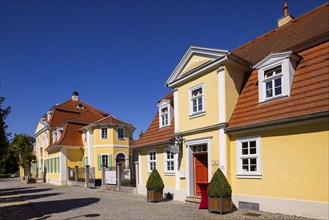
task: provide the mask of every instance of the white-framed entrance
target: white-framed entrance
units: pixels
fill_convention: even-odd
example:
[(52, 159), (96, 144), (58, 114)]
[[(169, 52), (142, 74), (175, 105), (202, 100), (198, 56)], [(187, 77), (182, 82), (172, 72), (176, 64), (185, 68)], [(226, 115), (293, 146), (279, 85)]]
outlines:
[[(207, 155), (206, 160), (208, 172), (208, 182), (211, 178), (211, 141), (212, 137), (206, 137), (202, 138), (192, 139), (187, 139), (185, 140), (186, 150), (186, 169), (187, 191), (187, 196), (194, 196), (196, 193), (196, 188), (195, 184), (196, 184), (195, 180), (196, 176), (195, 172), (196, 168), (195, 165), (196, 161), (195, 160), (195, 156), (197, 156), (202, 164), (205, 159), (206, 158), (200, 159), (205, 156), (198, 156), (196, 155)], [(200, 148), (202, 148), (200, 152), (194, 152), (196, 151), (195, 147)]]

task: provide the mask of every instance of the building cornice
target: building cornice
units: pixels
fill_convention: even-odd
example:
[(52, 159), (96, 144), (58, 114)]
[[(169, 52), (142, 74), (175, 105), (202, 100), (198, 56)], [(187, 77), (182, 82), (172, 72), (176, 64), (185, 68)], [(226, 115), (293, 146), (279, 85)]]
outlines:
[(225, 129), (226, 133), (235, 135), (236, 134), (241, 134), (251, 132), (268, 130), (301, 125), (320, 122), (329, 121), (329, 111), (322, 111), (324, 112), (320, 112), (304, 115), (295, 116), (286, 118), (273, 120), (269, 121), (256, 123), (245, 125), (234, 127), (229, 127)]

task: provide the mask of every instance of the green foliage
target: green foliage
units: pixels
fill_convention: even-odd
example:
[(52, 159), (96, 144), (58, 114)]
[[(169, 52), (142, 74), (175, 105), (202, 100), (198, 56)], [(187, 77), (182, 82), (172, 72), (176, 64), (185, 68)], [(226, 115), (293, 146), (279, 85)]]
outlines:
[(220, 169), (217, 169), (217, 170), (213, 176), (210, 183), (209, 184), (207, 189), (208, 191), (208, 196), (212, 198), (226, 197), (230, 197), (232, 193), (231, 187), (230, 186), (225, 176)]
[(8, 174), (0, 174), (0, 178), (9, 178), (11, 176)]
[(11, 108), (9, 107), (3, 108), (3, 103), (5, 100), (5, 98), (4, 97), (0, 97), (0, 173), (7, 173), (11, 172), (11, 170), (7, 170), (8, 166), (6, 166), (10, 160), (10, 158), (8, 161), (8, 148), (9, 144), (8, 137), (11, 135), (5, 131), (8, 127), (5, 122), (6, 117), (7, 117), (11, 110)]
[(10, 144), (10, 148), (19, 156), (19, 164), (23, 169), (24, 167), (24, 175), (30, 177), (31, 175), (30, 169), (31, 165), (32, 162), (36, 162), (36, 157), (33, 153), (33, 148), (34, 138), (28, 135), (24, 134), (15, 134), (13, 140)]
[(147, 181), (146, 187), (148, 191), (149, 190), (162, 191), (164, 187), (164, 184), (162, 179), (160, 175), (156, 169), (154, 169), (150, 175)]

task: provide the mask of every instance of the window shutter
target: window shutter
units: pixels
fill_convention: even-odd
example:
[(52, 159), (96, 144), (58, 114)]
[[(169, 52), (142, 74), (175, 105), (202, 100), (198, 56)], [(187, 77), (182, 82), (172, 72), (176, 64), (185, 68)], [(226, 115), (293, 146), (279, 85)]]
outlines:
[(58, 172), (60, 172), (60, 157), (56, 158), (58, 159)]
[(57, 158), (54, 158), (54, 171), (56, 174), (57, 170)]
[(112, 167), (112, 154), (109, 154), (108, 157), (108, 167)]
[(98, 170), (102, 169), (101, 168), (101, 155), (98, 155)]

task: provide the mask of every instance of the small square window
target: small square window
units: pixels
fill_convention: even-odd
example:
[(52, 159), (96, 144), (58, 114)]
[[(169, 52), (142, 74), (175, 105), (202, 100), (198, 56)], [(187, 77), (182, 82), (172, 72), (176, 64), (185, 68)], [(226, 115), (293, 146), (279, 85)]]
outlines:
[(118, 135), (118, 139), (124, 139), (124, 129), (122, 128), (118, 128), (117, 131)]

